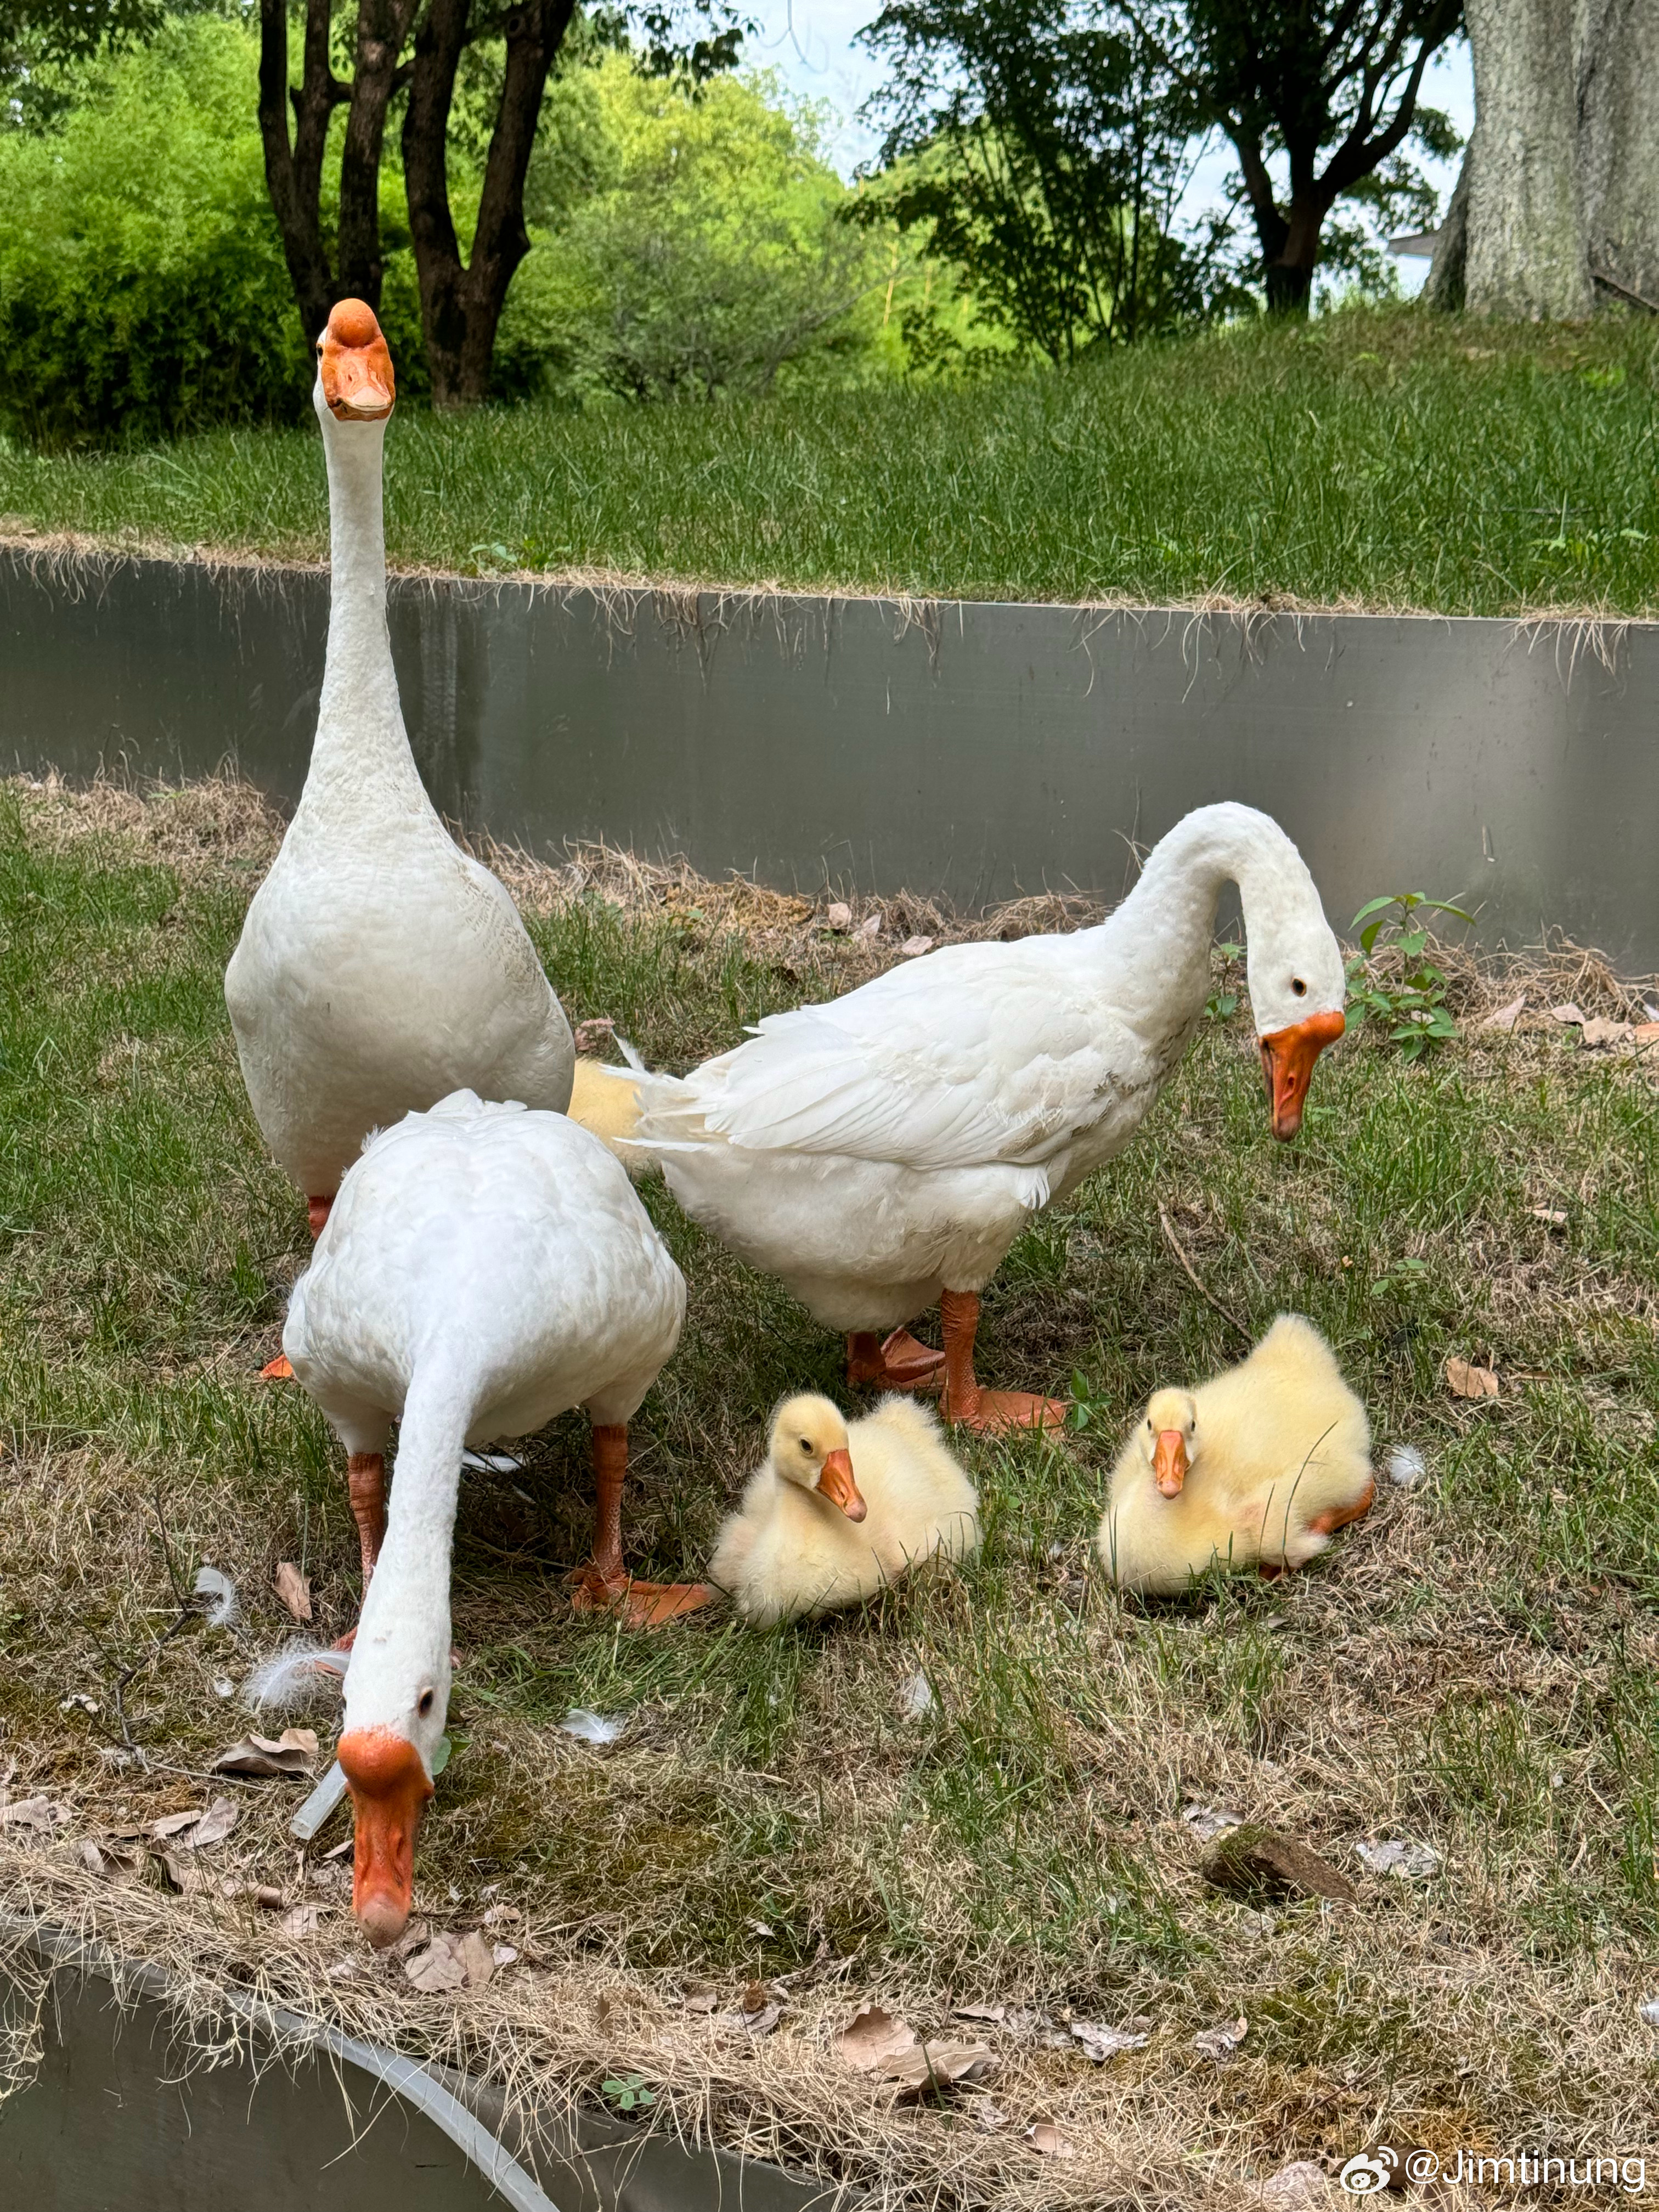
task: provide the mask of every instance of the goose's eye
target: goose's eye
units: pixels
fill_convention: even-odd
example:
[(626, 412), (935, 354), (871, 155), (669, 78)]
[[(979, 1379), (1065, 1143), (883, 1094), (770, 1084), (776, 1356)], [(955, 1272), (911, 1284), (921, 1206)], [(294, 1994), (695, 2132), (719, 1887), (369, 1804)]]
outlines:
[(811, 1455), (813, 1449), (811, 1442), (809, 1438), (803, 1437), (800, 1441), (800, 1449), (804, 1455)]
[(429, 1687), (422, 1691), (417, 1702), (417, 1712), (422, 1718), (429, 1716), (434, 1704), (434, 1692)]
[(1299, 998), (1306, 995), (1307, 985), (1304, 980), (1298, 977), (1292, 980), (1291, 988), (1294, 995)]

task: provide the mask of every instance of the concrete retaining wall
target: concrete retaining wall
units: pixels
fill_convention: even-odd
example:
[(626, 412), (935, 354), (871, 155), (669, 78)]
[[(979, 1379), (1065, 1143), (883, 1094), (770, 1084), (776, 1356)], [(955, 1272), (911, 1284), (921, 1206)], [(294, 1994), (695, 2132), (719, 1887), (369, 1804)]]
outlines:
[[(741, 867), (784, 888), (834, 880), (879, 892), (906, 886), (971, 905), (1048, 886), (1120, 893), (1131, 874), (1126, 839), (1151, 842), (1194, 804), (1238, 797), (1274, 813), (1307, 855), (1338, 927), (1371, 895), (1410, 887), (1478, 906), (1483, 937), (1523, 944), (1547, 924), (1603, 949), (1625, 969), (1659, 968), (1659, 624), (1584, 625), (1344, 615), (1256, 617), (1026, 605), (596, 591), (443, 579), (397, 580), (391, 599), (394, 651), (415, 753), (441, 811), (537, 850), (598, 835), (645, 852), (678, 850), (708, 873)], [(0, 763), (82, 775), (124, 764), (133, 775), (198, 775), (226, 762), (290, 802), (303, 781), (323, 658), (328, 580), (319, 570), (179, 565), (126, 558), (56, 564), (0, 546)]]

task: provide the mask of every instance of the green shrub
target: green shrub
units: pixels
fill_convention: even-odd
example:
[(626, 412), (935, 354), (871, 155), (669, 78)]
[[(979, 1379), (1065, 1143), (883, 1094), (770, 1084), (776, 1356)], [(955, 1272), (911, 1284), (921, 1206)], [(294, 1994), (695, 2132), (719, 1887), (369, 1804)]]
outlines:
[[(77, 73), (73, 100), (55, 131), (0, 132), (0, 428), (40, 447), (144, 442), (211, 424), (294, 422), (307, 406), (315, 368), (298, 320), (278, 234), (266, 197), (257, 116), (257, 43), (247, 29), (221, 17), (171, 19), (150, 46)], [(383, 317), (404, 388), (423, 380), (417, 304), (408, 252), (389, 254)], [(391, 175), (384, 215), (393, 246), (402, 211), (401, 177)]]

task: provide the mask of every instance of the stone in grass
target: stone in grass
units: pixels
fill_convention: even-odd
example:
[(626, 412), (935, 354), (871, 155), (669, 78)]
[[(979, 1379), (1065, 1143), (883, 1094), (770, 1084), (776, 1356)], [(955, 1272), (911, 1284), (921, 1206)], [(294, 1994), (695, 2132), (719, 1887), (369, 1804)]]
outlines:
[(1349, 1881), (1308, 1846), (1261, 1823), (1249, 1823), (1218, 1838), (1206, 1851), (1200, 1867), (1206, 1881), (1237, 1895), (1316, 1895), (1343, 1902), (1355, 1902), (1358, 1894)]

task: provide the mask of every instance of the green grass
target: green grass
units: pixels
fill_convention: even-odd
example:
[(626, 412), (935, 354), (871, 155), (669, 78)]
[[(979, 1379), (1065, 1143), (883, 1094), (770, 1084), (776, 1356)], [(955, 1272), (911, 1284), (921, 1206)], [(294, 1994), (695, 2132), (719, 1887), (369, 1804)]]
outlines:
[[(1449, 1050), (1416, 1068), (1362, 1036), (1322, 1065), (1303, 1139), (1281, 1149), (1267, 1137), (1247, 1015), (1210, 1024), (1128, 1154), (1027, 1235), (988, 1295), (981, 1370), (988, 1382), (1085, 1389), (1089, 1425), (1058, 1443), (964, 1443), (986, 1508), (983, 1556), (823, 1623), (751, 1634), (716, 1615), (651, 1637), (569, 1615), (560, 1577), (584, 1548), (589, 1500), (585, 1423), (573, 1415), (530, 1443), (520, 1478), (469, 1480), (457, 1533), (455, 1754), (422, 1838), (417, 1885), (427, 1908), (471, 1926), (493, 1886), (553, 1956), (620, 1960), (650, 1990), (798, 1971), (826, 1944), (845, 1961), (834, 2005), (900, 1991), (919, 2024), (948, 2025), (951, 2003), (994, 1997), (1156, 2023), (1149, 2051), (1115, 2064), (1113, 2104), (1081, 2058), (1042, 2054), (1000, 2095), (1018, 2124), (1048, 2110), (1102, 2142), (1173, 2128), (1206, 2173), (1348, 2151), (1394, 2129), (1438, 2149), (1564, 2140), (1635, 2152), (1650, 2129), (1655, 2047), (1634, 2007), (1659, 1981), (1659, 1462), (1655, 1297), (1659, 1249), (1659, 1119), (1644, 1064), (1578, 1052), (1554, 1025)], [(118, 1793), (135, 1819), (200, 1797), (193, 1776), (243, 1723), (210, 1690), (288, 1631), (269, 1585), (276, 1559), (304, 1559), (327, 1634), (356, 1610), (356, 1551), (337, 1449), (303, 1395), (257, 1380), (307, 1243), (300, 1201), (261, 1155), (223, 1016), (220, 977), (270, 836), (198, 794), (85, 802), (5, 792), (0, 824), (0, 1757), (94, 1816)], [(1152, 1386), (1211, 1371), (1233, 1351), (1168, 1253), (1162, 1204), (1212, 1288), (1256, 1327), (1292, 1305), (1328, 1330), (1386, 1443), (1419, 1443), (1431, 1470), (1422, 1491), (1394, 1491), (1311, 1571), (1279, 1586), (1242, 1578), (1144, 1606), (1103, 1588), (1089, 1547), (1117, 1439)], [(786, 1387), (840, 1389), (838, 1343), (693, 1228), (653, 1182), (643, 1194), (689, 1278), (686, 1337), (640, 1415), (628, 1528), (639, 1571), (694, 1572)], [(588, 899), (532, 920), (573, 1017), (611, 1013), (651, 1056), (678, 1061), (728, 1045), (758, 1012), (836, 985), (832, 954), (808, 925), (790, 958), (678, 914)], [(1191, 1796), (1289, 1827), (1362, 1882), (1357, 1907), (1279, 1905), (1267, 1926), (1202, 1885), (1180, 1808)], [(154, 1656), (152, 1638), (175, 1616), (162, 1533), (181, 1576), (208, 1555), (237, 1576), (247, 1613), (240, 1638), (194, 1627)], [(1361, 1878), (1354, 1842), (1391, 1834), (1431, 1842), (1445, 1871), (1424, 1886)], [(285, 1880), (287, 1785), (250, 1786), (241, 1842), (265, 1879)], [(629, 1717), (623, 1744), (596, 1755), (553, 1727), (573, 1704)], [(1496, 1360), (1504, 1395), (1477, 1407), (1447, 1395), (1446, 1354)], [(1194, 2032), (1243, 2010), (1251, 2034), (1226, 2069), (1194, 2052)], [(153, 1771), (108, 1767), (122, 1741), (112, 1686), (130, 1668), (125, 1713)], [(902, 1717), (899, 1686), (922, 1668), (936, 1701), (921, 1721)]]
[[(885, 386), (830, 398), (568, 414), (532, 408), (450, 422), (406, 410), (389, 438), (388, 534), (395, 562), (489, 574), (594, 568), (623, 575), (974, 597), (1342, 603), (1492, 615), (1556, 606), (1637, 616), (1659, 609), (1659, 342), (1650, 322), (1610, 317), (1583, 327), (1514, 328), (1401, 310), (1341, 312), (1296, 329), (1252, 327), (1101, 356), (1068, 374), (1021, 373), (959, 386)], [(156, 451), (102, 458), (0, 457), (0, 507), (41, 529), (317, 558), (325, 544), (323, 471), (315, 429), (288, 434), (216, 434)]]

